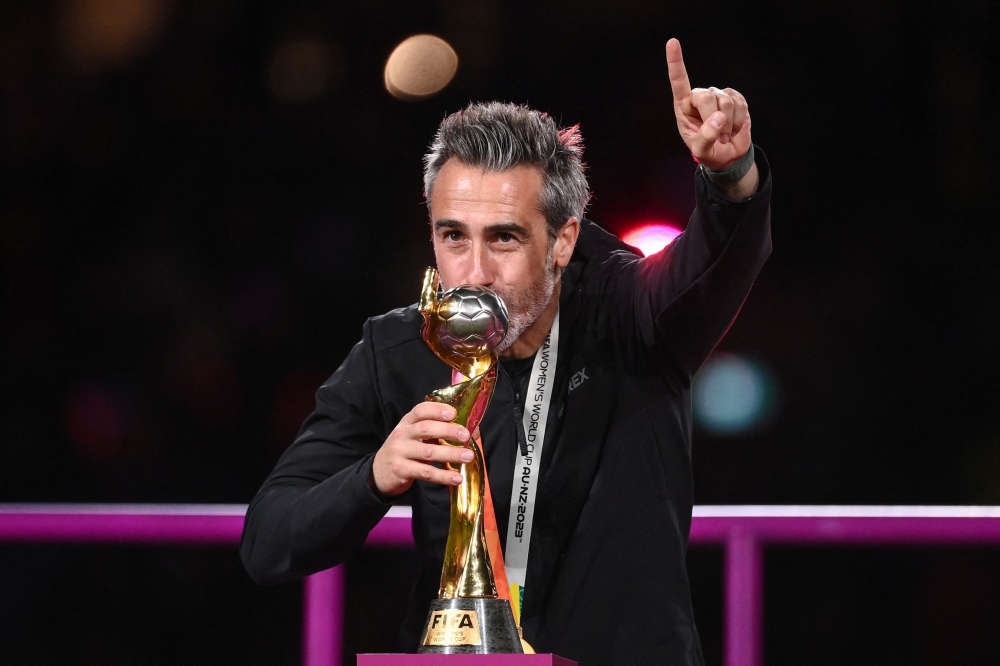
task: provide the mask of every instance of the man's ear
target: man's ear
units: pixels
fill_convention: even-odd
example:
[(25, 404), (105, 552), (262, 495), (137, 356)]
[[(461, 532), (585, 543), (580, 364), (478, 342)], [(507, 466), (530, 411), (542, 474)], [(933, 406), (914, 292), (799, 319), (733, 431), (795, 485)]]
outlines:
[(553, 261), (556, 267), (560, 269), (565, 269), (568, 265), (572, 256), (580, 231), (580, 225), (579, 220), (575, 217), (571, 217), (566, 222), (558, 232), (557, 232), (553, 247)]

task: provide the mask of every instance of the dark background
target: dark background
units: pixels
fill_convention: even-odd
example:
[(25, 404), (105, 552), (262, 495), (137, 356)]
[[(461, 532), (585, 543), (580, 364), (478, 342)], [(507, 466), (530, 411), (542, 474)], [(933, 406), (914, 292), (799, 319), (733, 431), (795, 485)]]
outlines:
[[(768, 427), (737, 438), (695, 433), (697, 503), (1000, 504), (1000, 356), (994, 336), (1000, 322), (998, 192), (997, 3), (632, 1), (244, 2), (233, 0), (71, 0), (0, 3), (0, 502), (247, 502), (310, 410), (313, 392), (357, 340), (365, 317), (416, 301), (423, 266), (433, 262), (421, 193), (421, 156), (440, 118), (473, 100), (525, 101), (583, 129), (594, 197), (589, 216), (619, 234), (641, 221), (684, 223), (693, 203), (691, 161), (676, 131), (663, 53), (666, 38), (680, 37), (693, 86), (737, 87), (749, 100), (755, 142), (766, 151), (774, 169), (773, 254), (722, 347), (769, 366), (784, 399)], [(16, 664), (297, 663), (299, 647), (299, 587), (256, 588), (230, 549), (53, 548), (0, 547), (0, 662)], [(995, 549), (781, 549), (768, 550), (765, 654), (768, 664), (997, 664), (1000, 657), (1000, 553)], [(350, 564), (347, 650), (390, 650), (414, 563), (409, 552), (367, 551)], [(438, 33), (459, 52), (459, 74), (441, 94), (421, 102), (396, 101), (382, 87), (384, 61), (398, 41), (418, 32)], [(709, 664), (721, 664), (721, 554), (694, 548), (690, 560), (696, 610)]]

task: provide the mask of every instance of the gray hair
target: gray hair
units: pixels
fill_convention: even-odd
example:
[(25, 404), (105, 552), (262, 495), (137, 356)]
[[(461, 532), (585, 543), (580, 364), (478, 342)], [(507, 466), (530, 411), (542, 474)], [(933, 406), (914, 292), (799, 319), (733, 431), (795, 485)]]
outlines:
[(447, 116), (441, 123), (428, 152), (424, 157), (424, 194), (429, 209), (433, 186), (439, 171), (449, 159), (454, 158), (465, 165), (493, 172), (500, 172), (520, 166), (534, 166), (541, 169), (544, 181), (539, 207), (546, 219), (549, 234), (552, 239), (571, 216), (582, 220), (591, 193), (584, 172), (586, 166), (582, 159), (583, 143), (578, 125), (560, 129), (548, 114), (530, 109), (526, 106), (495, 102), (471, 103), (464, 109)]

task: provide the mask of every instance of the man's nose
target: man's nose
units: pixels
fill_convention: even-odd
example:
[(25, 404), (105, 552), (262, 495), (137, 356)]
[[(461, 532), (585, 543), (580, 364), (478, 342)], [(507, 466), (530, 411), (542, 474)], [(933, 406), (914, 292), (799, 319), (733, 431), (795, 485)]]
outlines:
[(495, 275), (490, 257), (486, 247), (478, 247), (473, 249), (470, 269), (467, 276), (468, 284), (483, 286), (489, 286), (493, 283)]

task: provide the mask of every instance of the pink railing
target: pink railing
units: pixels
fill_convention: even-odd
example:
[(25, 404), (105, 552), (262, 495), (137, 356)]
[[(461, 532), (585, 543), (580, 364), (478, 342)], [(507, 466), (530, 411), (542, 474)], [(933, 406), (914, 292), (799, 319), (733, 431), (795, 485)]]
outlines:
[[(721, 544), (725, 553), (725, 666), (760, 666), (762, 662), (762, 637), (763, 547), (768, 544), (939, 545), (973, 545), (1000, 544), (1000, 507), (826, 506), (697, 506), (694, 510), (690, 540), (692, 544)], [(0, 542), (65, 544), (222, 545), (233, 546), (239, 543), (246, 505), (74, 505), (0, 504)], [(303, 634), (303, 663), (307, 666), (340, 666), (343, 640), (344, 566), (340, 566), (308, 577), (304, 583)], [(371, 533), (365, 545), (376, 547), (412, 547), (409, 507), (394, 507)]]

